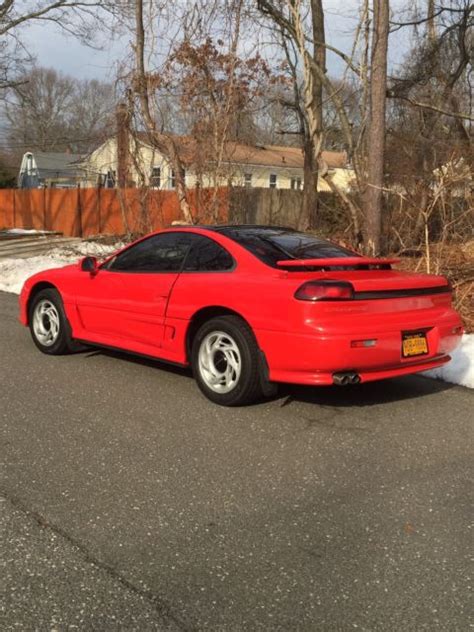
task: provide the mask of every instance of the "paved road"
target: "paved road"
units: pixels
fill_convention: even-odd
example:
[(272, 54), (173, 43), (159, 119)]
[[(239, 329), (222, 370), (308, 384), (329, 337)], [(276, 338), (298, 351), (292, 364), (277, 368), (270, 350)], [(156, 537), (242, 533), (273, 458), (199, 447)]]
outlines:
[(419, 377), (344, 389), (286, 388), (278, 399), (243, 409), (226, 410), (203, 400), (188, 373), (110, 353), (89, 352), (56, 359), (40, 354), (16, 320), (16, 297), (0, 293), (0, 418), (2, 422), (3, 493), (2, 514), (5, 603), (3, 630), (209, 630), (223, 631), (468, 630), (470, 484), (468, 474), (472, 454), (474, 393)]

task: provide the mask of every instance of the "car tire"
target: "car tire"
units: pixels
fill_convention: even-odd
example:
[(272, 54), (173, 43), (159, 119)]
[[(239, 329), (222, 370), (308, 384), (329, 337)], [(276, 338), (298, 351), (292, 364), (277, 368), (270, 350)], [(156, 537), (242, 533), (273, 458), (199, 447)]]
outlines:
[(194, 376), (200, 389), (207, 398), (214, 402), (223, 406), (241, 406), (252, 403), (262, 397), (262, 391), (259, 367), (259, 354), (258, 346), (253, 333), (246, 323), (238, 316), (229, 315), (213, 318), (202, 325), (195, 335), (192, 346), (192, 366)]
[(64, 355), (78, 350), (80, 345), (72, 339), (71, 328), (66, 316), (62, 300), (58, 291), (53, 288), (47, 288), (37, 293), (34, 297), (29, 307), (29, 326), (32, 338), (35, 344), (39, 350), (48, 355)]

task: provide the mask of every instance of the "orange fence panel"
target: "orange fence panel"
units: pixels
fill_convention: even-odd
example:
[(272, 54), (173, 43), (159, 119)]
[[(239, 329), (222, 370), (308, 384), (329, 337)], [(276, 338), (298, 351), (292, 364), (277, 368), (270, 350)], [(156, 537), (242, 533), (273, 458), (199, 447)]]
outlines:
[[(182, 218), (176, 193), (170, 190), (118, 189), (75, 188), (77, 189), (27, 189), (23, 190), (7, 189), (0, 190), (0, 228), (21, 228), (58, 231), (68, 236), (86, 237), (98, 234), (106, 234), (143, 233), (170, 225), (174, 221)], [(210, 223), (216, 217), (221, 221), (227, 221), (229, 206), (229, 189), (223, 188), (218, 190), (195, 189), (188, 191), (188, 198), (193, 217), (201, 223)]]
[(14, 227), (16, 222), (15, 211), (15, 189), (2, 189), (0, 192), (0, 229)]

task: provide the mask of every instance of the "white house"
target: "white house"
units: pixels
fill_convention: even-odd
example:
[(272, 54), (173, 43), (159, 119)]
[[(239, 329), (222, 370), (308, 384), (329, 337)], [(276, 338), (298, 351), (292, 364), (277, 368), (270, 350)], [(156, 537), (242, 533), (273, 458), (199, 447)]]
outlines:
[[(237, 186), (290, 189), (301, 189), (303, 182), (303, 154), (301, 148), (267, 145), (253, 146), (235, 142), (227, 142), (223, 148), (221, 160), (217, 166), (216, 161), (206, 160), (204, 147), (191, 138), (183, 136), (174, 138), (185, 172), (186, 185), (192, 189), (198, 185), (203, 187), (232, 185)], [(145, 185), (163, 189), (172, 189), (175, 185), (174, 173), (166, 157), (159, 153), (149, 142), (145, 134), (139, 134), (129, 140), (127, 164), (128, 180), (132, 185)], [(96, 186), (115, 187), (117, 183), (118, 163), (118, 146), (116, 137), (111, 137), (84, 159), (81, 165), (85, 172), (89, 186)], [(321, 156), (327, 165), (333, 181), (344, 190), (348, 190), (354, 177), (354, 171), (348, 166), (347, 154), (343, 152), (324, 151)], [(319, 190), (329, 190), (327, 183), (323, 179), (319, 183)]]

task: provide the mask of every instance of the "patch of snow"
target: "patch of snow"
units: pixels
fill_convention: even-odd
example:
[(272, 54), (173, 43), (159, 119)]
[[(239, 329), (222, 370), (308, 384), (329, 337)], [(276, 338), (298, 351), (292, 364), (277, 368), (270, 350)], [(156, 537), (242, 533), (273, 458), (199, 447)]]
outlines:
[(8, 229), (1, 231), (2, 233), (11, 234), (25, 235), (34, 234), (41, 234), (39, 235), (47, 234), (51, 234), (52, 231), (48, 231), (32, 229), (12, 228), (13, 229)]
[(50, 255), (42, 255), (26, 258), (4, 258), (0, 259), (0, 290), (17, 294), (19, 294), (26, 279), (35, 274), (44, 270), (64, 266), (73, 263), (77, 260), (77, 256), (73, 257), (54, 257)]
[(452, 354), (452, 360), (442, 367), (425, 372), (425, 376), (464, 386), (470, 388), (474, 388), (474, 334), (464, 334), (460, 344), (456, 350)]
[(119, 250), (125, 246), (123, 242), (118, 242), (113, 245), (108, 245), (94, 241), (82, 241), (75, 244), (59, 249), (59, 252), (64, 251), (77, 253), (80, 256), (95, 256), (99, 258), (105, 258), (115, 251)]
[(24, 258), (0, 258), (0, 290), (17, 294), (19, 294), (23, 285), (27, 278), (41, 271), (53, 268), (61, 267), (77, 262), (81, 257), (89, 255), (104, 258), (123, 246), (123, 244), (107, 245), (94, 242), (90, 242), (84, 241), (69, 247), (57, 248), (46, 254)]

